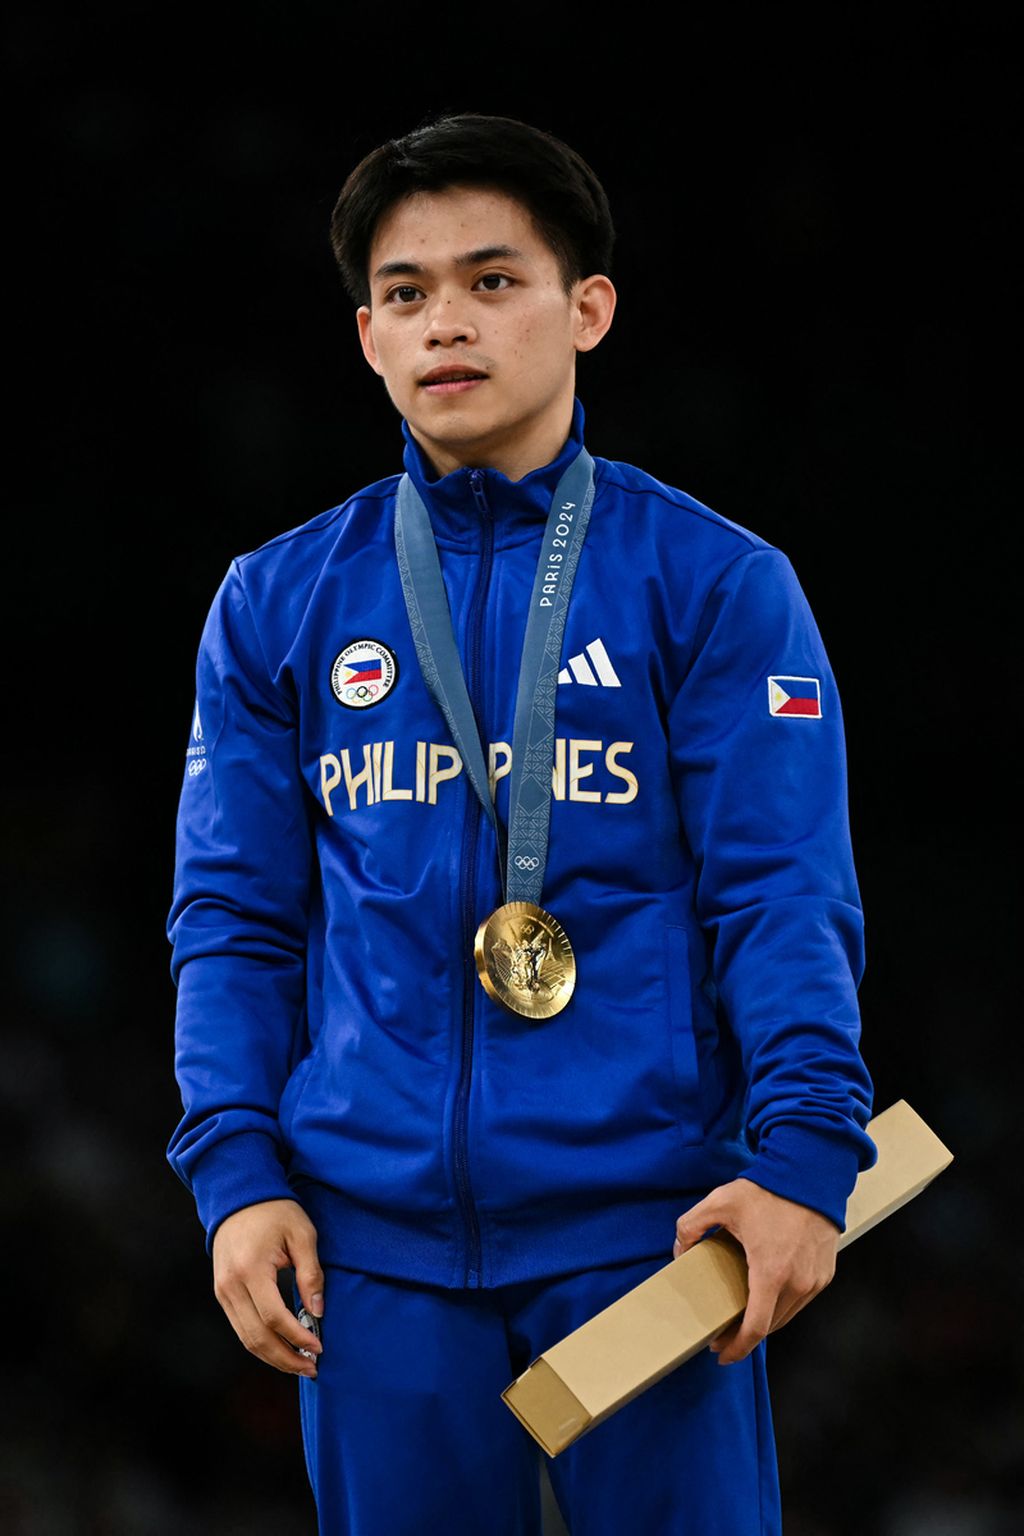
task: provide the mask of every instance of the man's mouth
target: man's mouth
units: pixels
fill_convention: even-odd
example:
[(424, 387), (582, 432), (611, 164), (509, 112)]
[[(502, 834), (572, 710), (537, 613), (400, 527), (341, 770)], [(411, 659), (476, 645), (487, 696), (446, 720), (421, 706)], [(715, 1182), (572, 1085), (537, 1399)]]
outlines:
[(488, 375), (478, 370), (453, 366), (434, 369), (420, 380), (418, 386), (433, 394), (448, 394), (462, 392), (486, 380)]

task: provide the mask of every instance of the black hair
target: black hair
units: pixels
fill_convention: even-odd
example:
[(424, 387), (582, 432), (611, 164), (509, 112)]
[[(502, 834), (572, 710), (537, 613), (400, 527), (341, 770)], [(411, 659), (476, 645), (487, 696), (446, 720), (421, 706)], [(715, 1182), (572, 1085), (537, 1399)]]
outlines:
[(348, 176), (336, 203), (330, 225), (331, 245), (347, 291), (357, 305), (370, 304), (369, 253), (379, 221), (399, 202), (414, 193), (467, 185), (495, 189), (514, 197), (528, 210), (538, 231), (557, 258), (566, 293), (578, 279), (597, 273), (609, 274), (615, 233), (607, 197), (596, 175), (577, 152), (549, 133), (508, 117), (460, 114), (440, 118), (371, 151)]

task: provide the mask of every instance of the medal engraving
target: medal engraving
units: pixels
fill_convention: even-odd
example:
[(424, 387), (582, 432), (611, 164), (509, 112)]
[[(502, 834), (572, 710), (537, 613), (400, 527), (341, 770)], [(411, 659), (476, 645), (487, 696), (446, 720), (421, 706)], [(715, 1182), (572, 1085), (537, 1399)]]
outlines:
[(535, 1019), (548, 1018), (562, 1010), (570, 999), (576, 980), (576, 964), (570, 941), (560, 923), (547, 911), (531, 901), (515, 901), (503, 904), (479, 925), (475, 940), (474, 953), (481, 982), (490, 997), (516, 1014)]

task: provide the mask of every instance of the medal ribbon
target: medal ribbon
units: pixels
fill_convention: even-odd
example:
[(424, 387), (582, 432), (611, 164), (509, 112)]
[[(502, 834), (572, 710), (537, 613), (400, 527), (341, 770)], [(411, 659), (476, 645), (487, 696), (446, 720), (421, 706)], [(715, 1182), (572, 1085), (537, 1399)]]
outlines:
[(555, 700), (563, 634), (573, 584), (594, 497), (594, 460), (583, 448), (558, 482), (551, 504), (534, 581), (520, 665), (513, 730), (507, 858), (491, 794), (483, 750), (458, 651), (429, 513), (408, 474), (399, 481), (395, 509), (395, 543), (407, 610), (424, 681), (443, 712), (474, 789), (495, 829), (505, 902), (524, 900), (539, 904), (546, 866), (552, 792)]

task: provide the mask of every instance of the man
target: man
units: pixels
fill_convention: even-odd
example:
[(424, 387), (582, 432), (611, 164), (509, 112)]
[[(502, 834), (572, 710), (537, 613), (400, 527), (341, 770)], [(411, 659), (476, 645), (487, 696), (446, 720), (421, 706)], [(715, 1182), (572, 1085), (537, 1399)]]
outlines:
[[(167, 1154), (198, 1200), (219, 1299), (242, 1342), (268, 1364), (298, 1375), (305, 1450), (323, 1532), (531, 1532), (540, 1528), (533, 1446), (499, 1394), (543, 1350), (721, 1224), (745, 1246), (752, 1284), (746, 1314), (713, 1345), (550, 1463), (551, 1480), (571, 1531), (777, 1532), (778, 1484), (765, 1379), (764, 1341), (830, 1281), (848, 1193), (875, 1153), (866, 1131), (872, 1088), (858, 1049), (861, 916), (849, 844), (840, 704), (817, 630), (788, 561), (760, 538), (637, 469), (586, 454), (575, 387), (575, 355), (596, 348), (613, 320), (612, 219), (594, 172), (560, 141), (508, 119), (461, 115), (378, 148), (349, 176), (333, 215), (333, 248), (356, 307), (361, 348), (404, 420), (406, 475), (386, 479), (232, 564), (203, 632), (170, 927), (179, 992), (177, 1069), (185, 1110)], [(276, 1274), (289, 1265), (320, 1340), (284, 1306)]]

